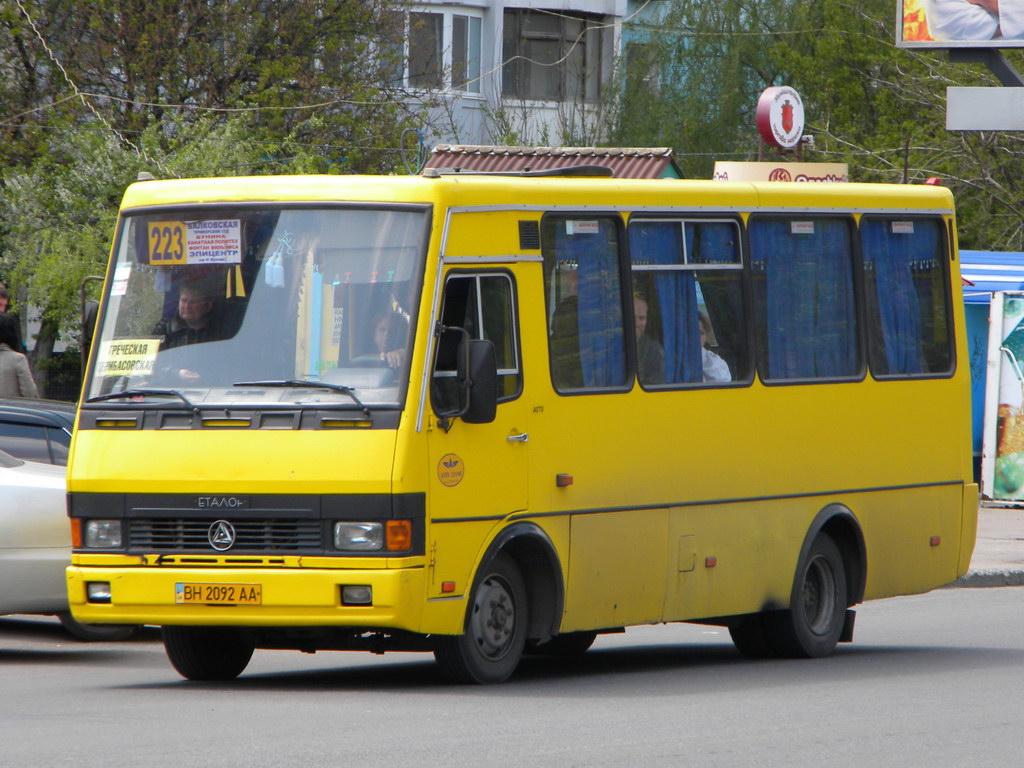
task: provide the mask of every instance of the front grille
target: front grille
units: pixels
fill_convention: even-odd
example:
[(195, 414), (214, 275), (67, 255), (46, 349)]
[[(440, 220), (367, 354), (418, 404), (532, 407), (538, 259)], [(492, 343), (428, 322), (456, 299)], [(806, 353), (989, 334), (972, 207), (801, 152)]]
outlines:
[(226, 550), (217, 550), (211, 545), (209, 535), (212, 522), (209, 518), (129, 518), (128, 523), (128, 547), (129, 551), (162, 552), (197, 552), (226, 554), (244, 552), (293, 552), (323, 551), (323, 523), (318, 519), (229, 519), (237, 535), (234, 544)]

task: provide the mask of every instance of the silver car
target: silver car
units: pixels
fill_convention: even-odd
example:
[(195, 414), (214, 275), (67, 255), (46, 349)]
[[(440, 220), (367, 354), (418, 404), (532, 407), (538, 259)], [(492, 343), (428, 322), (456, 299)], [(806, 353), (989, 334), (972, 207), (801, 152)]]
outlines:
[(70, 561), (70, 526), (66, 510), (65, 467), (22, 460), (0, 450), (0, 614), (45, 614), (58, 616), (67, 630), (81, 640), (118, 640), (131, 636), (137, 628), (129, 626), (80, 624), (70, 616), (64, 572)]

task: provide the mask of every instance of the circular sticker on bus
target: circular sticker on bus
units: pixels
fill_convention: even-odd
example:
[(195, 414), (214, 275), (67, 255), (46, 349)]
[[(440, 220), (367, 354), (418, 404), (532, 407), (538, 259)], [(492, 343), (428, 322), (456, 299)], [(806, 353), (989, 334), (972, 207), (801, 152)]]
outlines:
[(457, 455), (449, 453), (443, 456), (440, 460), (437, 467), (439, 481), (445, 486), (449, 487), (453, 487), (459, 484), (463, 478), (465, 469), (462, 460)]

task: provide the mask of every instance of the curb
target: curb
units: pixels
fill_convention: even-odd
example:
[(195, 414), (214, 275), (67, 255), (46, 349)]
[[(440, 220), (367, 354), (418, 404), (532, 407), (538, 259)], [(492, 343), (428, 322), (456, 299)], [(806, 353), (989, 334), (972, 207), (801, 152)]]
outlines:
[(950, 584), (946, 587), (965, 588), (984, 588), (993, 587), (1024, 586), (1024, 571), (972, 571)]

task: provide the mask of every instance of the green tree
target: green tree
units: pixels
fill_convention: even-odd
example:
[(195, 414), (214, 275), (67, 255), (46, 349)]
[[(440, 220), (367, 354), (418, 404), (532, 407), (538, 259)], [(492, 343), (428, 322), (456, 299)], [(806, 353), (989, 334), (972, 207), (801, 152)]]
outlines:
[[(104, 275), (119, 202), (126, 186), (141, 173), (153, 173), (152, 157), (160, 156), (163, 171), (175, 177), (206, 176), (248, 172), (255, 158), (283, 154), (284, 146), (248, 139), (248, 122), (238, 117), (224, 121), (208, 119), (190, 123), (188, 134), (180, 138), (163, 137), (157, 125), (139, 134), (131, 148), (99, 122), (83, 126), (73, 133), (59, 133), (50, 143), (48, 154), (37, 159), (30, 167), (7, 171), (3, 178), (4, 195), (0, 199), (0, 218), (5, 227), (0, 260), (0, 271), (16, 286), (22, 287), (19, 298), (23, 304), (41, 309), (41, 327), (32, 346), (32, 355), (40, 385), (45, 385), (55, 340), (62, 334), (74, 345), (78, 340), (80, 287), (86, 275)], [(297, 155), (294, 147), (288, 149), (288, 163), (271, 164), (259, 159), (261, 170), (277, 171), (315, 165), (319, 159), (306, 147)]]
[(390, 172), (400, 165), (402, 137), (418, 125), (402, 94), (386, 85), (396, 68), (396, 3), (385, 0), (295, 0), (285, 3), (262, 0), (106, 0), (17, 0), (0, 6), (0, 277), (14, 286), (19, 303), (40, 309), (42, 329), (29, 344), (37, 372), (44, 379), (56, 337), (78, 332), (78, 287), (84, 275), (102, 273), (122, 191), (143, 170), (157, 177), (267, 173), (327, 173)]

